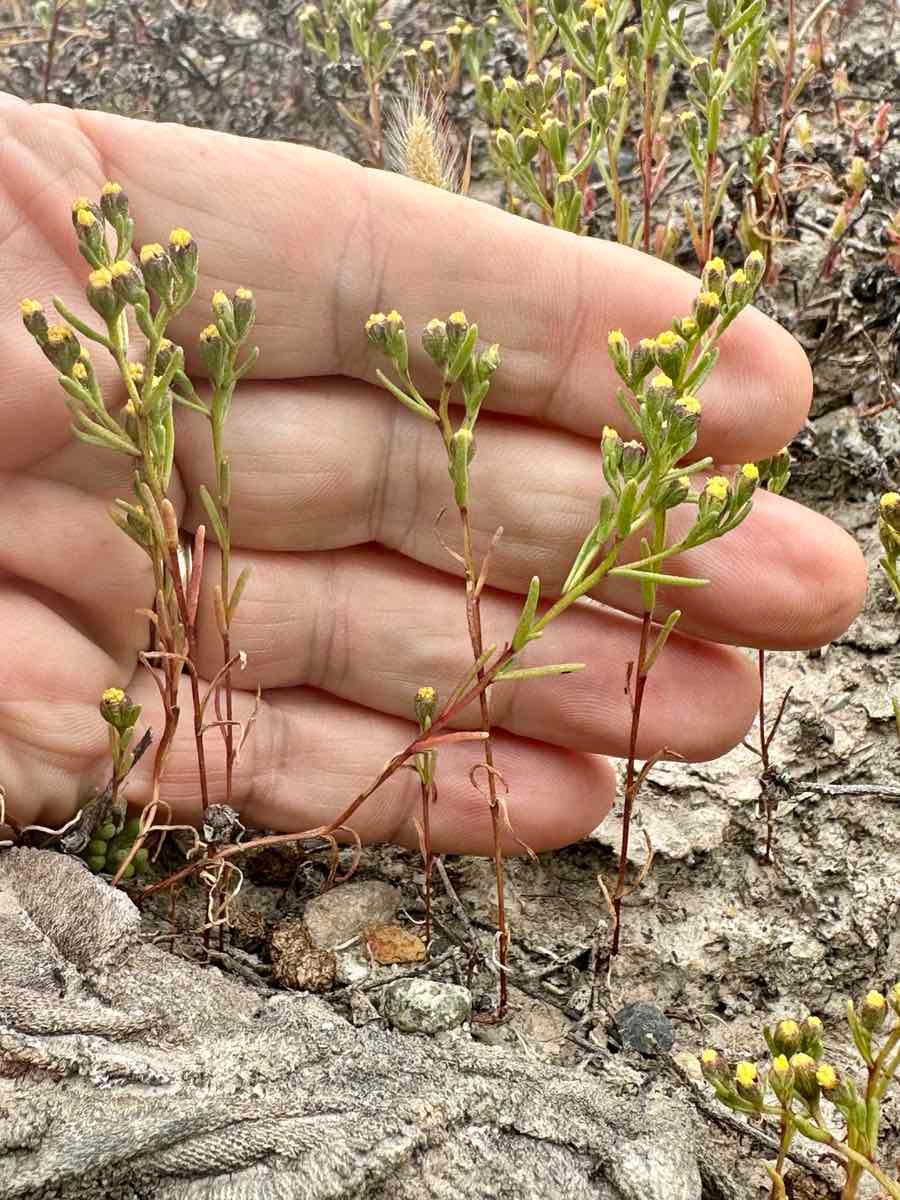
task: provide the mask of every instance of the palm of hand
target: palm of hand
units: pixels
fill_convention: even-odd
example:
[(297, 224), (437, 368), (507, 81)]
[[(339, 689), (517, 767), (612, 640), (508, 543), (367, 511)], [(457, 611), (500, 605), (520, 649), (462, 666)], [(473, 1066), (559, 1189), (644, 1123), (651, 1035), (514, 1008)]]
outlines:
[[(149, 563), (108, 519), (109, 501), (129, 494), (129, 466), (118, 456), (74, 442), (55, 376), (18, 324), (17, 298), (56, 294), (83, 315), (84, 272), (67, 214), (74, 195), (95, 195), (108, 173), (129, 193), (139, 242), (157, 240), (176, 224), (188, 225), (201, 245), (199, 298), (171, 333), (191, 351), (212, 288), (250, 284), (258, 298), (261, 359), (255, 377), (239, 389), (230, 424), (236, 570), (254, 569), (233, 640), (250, 655), (235, 715), (246, 719), (259, 683), (264, 709), (236, 774), (236, 799), (248, 822), (290, 830), (326, 822), (409, 740), (412, 696), (423, 682), (446, 692), (469, 665), (461, 588), (431, 529), (450, 487), (432, 432), (373, 386), (361, 325), (368, 311), (400, 302), (411, 324), (462, 305), (504, 349), (505, 362), (480, 425), (474, 516), (482, 550), (498, 524), (505, 526), (484, 607), (489, 640), (509, 636), (529, 577), (540, 573), (548, 594), (561, 582), (593, 513), (599, 481), (597, 433), (617, 412), (603, 342), (610, 326), (638, 337), (657, 332), (691, 302), (692, 281), (633, 252), (559, 235), (483, 207), (307, 151), (0, 100), (5, 163), (0, 182), (0, 316), (4, 367), (0, 380), (0, 628), (5, 632), (0, 679), (0, 776), (18, 820), (62, 820), (106, 768), (107, 744), (96, 702), (110, 683), (127, 687), (153, 726), (161, 724), (156, 688), (134, 660), (149, 638), (147, 621), (134, 612), (153, 600)], [(644, 716), (642, 754), (666, 747), (692, 758), (717, 754), (742, 737), (757, 703), (753, 669), (728, 645), (817, 645), (845, 627), (859, 604), (865, 575), (854, 544), (830, 524), (781, 498), (763, 496), (745, 527), (677, 565), (713, 583), (684, 597), (684, 625), (655, 670)], [(564, 844), (594, 826), (610, 803), (614, 781), (602, 753), (623, 753), (629, 723), (623, 676), (635, 641), (635, 590), (618, 582), (601, 593), (611, 607), (569, 613), (542, 641), (540, 661), (587, 661), (583, 676), (494, 690), (498, 759), (512, 786), (511, 811), (518, 835), (536, 848)], [(705, 394), (704, 451), (727, 463), (769, 454), (788, 439), (806, 412), (809, 373), (795, 344), (764, 318), (748, 312), (726, 337), (721, 364)], [(490, 845), (486, 805), (467, 780), (472, 748), (442, 751), (442, 791), (433, 826), (434, 848), (479, 851)], [(204, 519), (196, 495), (212, 466), (204, 420), (180, 413), (173, 497), (187, 529)], [(357, 814), (362, 838), (416, 843), (414, 779), (402, 771)], [(162, 794), (188, 817), (197, 814), (196, 764), (188, 720), (183, 722)], [(200, 648), (201, 672), (211, 678), (221, 661), (214, 622), (207, 618)], [(217, 736), (209, 736), (212, 799), (222, 799), (224, 764)], [(93, 356), (109, 407), (120, 401), (113, 372), (98, 349)], [(132, 801), (146, 799), (150, 763), (144, 761), (129, 788)], [(208, 615), (216, 569), (212, 551), (202, 609)]]

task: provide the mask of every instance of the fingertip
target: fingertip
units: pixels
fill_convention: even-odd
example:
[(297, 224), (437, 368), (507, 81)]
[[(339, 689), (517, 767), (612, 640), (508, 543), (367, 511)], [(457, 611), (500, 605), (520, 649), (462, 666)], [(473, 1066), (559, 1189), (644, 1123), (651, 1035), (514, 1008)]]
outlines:
[[(496, 764), (509, 791), (500, 783), (496, 792), (506, 808), (510, 823), (503, 822), (503, 853), (519, 857), (530, 849), (536, 853), (560, 848), (578, 841), (592, 832), (611, 809), (616, 793), (615, 772), (606, 757), (571, 751), (525, 739), (498, 735), (493, 740)], [(481, 790), (474, 788), (466, 772), (445, 772), (439, 800), (432, 815), (432, 832), (435, 849), (457, 853), (490, 854), (493, 843), (492, 825), (483, 772), (474, 773)], [(399, 840), (411, 845), (418, 845), (412, 814)]]
[(797, 340), (776, 322), (754, 307), (743, 312), (722, 338), (720, 359), (705, 392), (711, 402), (704, 407), (709, 419), (701, 434), (700, 451), (708, 449), (721, 461), (754, 461), (772, 455), (788, 444), (806, 420), (812, 400), (813, 378), (808, 358)]
[[(638, 743), (638, 757), (645, 758), (664, 749), (667, 754), (692, 762), (711, 761), (730, 751), (745, 736), (757, 713), (759, 693), (758, 669), (745, 651), (680, 635), (672, 639), (650, 675), (647, 690), (646, 716)], [(670, 737), (661, 745), (659, 736), (662, 730), (668, 731)]]

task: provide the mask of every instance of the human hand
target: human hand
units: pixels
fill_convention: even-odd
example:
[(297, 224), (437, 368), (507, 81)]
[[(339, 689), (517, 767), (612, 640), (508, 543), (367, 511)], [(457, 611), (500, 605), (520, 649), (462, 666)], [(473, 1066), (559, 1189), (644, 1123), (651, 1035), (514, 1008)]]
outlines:
[[(461, 585), (432, 525), (452, 493), (437, 435), (373, 384), (376, 361), (361, 331), (368, 312), (397, 306), (412, 327), (461, 307), (504, 355), (479, 426), (473, 477), (476, 550), (504, 525), (482, 607), (487, 642), (505, 640), (515, 623), (530, 576), (540, 574), (546, 596), (559, 589), (593, 515), (600, 482), (599, 433), (619, 418), (605, 335), (615, 326), (634, 338), (652, 335), (689, 307), (697, 281), (633, 250), (553, 231), (482, 205), (310, 150), (0, 98), (0, 471), (0, 631), (0, 779), (17, 820), (62, 821), (108, 768), (106, 734), (96, 708), (103, 688), (124, 685), (156, 729), (163, 724), (157, 692), (135, 655), (147, 645), (147, 621), (134, 613), (152, 602), (148, 561), (107, 516), (111, 499), (130, 494), (122, 458), (74, 441), (58, 383), (19, 324), (18, 298), (57, 296), (82, 313), (85, 275), (68, 218), (71, 200), (115, 178), (129, 195), (138, 244), (159, 240), (176, 224), (188, 227), (201, 248), (197, 299), (170, 331), (189, 350), (205, 322), (211, 290), (249, 285), (257, 298), (260, 360), (253, 377), (238, 388), (227, 433), (233, 481), (234, 573), (249, 563), (253, 571), (231, 640), (250, 655), (247, 670), (237, 677), (236, 717), (247, 719), (258, 683), (263, 689), (262, 711), (235, 774), (235, 800), (247, 824), (290, 830), (326, 824), (411, 737), (412, 697), (427, 682), (445, 695), (471, 664)], [(758, 704), (755, 667), (736, 646), (797, 648), (821, 645), (845, 628), (862, 603), (866, 570), (855, 543), (827, 520), (784, 498), (761, 493), (744, 525), (667, 568), (711, 581), (671, 597), (685, 613), (652, 675), (644, 705), (640, 757), (663, 748), (692, 759), (718, 756), (743, 737)], [(536, 850), (566, 844), (593, 828), (612, 804), (615, 778), (604, 756), (625, 753), (630, 719), (624, 673), (637, 645), (638, 587), (616, 579), (598, 593), (609, 608), (575, 608), (549, 628), (531, 662), (584, 661), (588, 670), (565, 678), (496, 686), (492, 695), (496, 759), (510, 785), (510, 815), (517, 834)], [(729, 464), (779, 450), (803, 422), (810, 397), (809, 367), (793, 339), (759, 313), (748, 310), (723, 337), (721, 361), (705, 389), (700, 452)], [(465, 744), (441, 750), (441, 790), (432, 825), (433, 849), (484, 853), (491, 847), (488, 805), (467, 779), (475, 748)], [(353, 822), (362, 839), (416, 844), (417, 780), (402, 770), (358, 811)], [(212, 466), (204, 418), (179, 410), (174, 492), (185, 528), (204, 520), (196, 497)], [(183, 718), (162, 793), (185, 818), (199, 815), (192, 724)], [(209, 679), (221, 662), (215, 623), (201, 620), (200, 671)], [(223, 799), (225, 758), (217, 734), (207, 737), (211, 799)], [(128, 784), (132, 803), (148, 799), (150, 751)], [(210, 548), (202, 612), (210, 614), (216, 555)], [(117, 387), (99, 352), (94, 357), (108, 403)]]

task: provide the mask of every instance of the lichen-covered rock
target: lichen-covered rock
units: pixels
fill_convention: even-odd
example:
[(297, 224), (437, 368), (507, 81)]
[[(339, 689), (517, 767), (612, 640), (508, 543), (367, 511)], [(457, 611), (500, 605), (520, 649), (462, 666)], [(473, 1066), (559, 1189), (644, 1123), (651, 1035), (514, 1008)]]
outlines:
[(395, 981), (385, 988), (382, 998), (382, 1013), (395, 1029), (407, 1033), (434, 1034), (455, 1028), (471, 1016), (472, 1001), (470, 992), (461, 986), (427, 979), (408, 978)]
[(326, 991), (334, 985), (336, 969), (335, 955), (330, 951), (321, 949), (313, 945), (309, 932), (301, 921), (291, 917), (273, 927), (270, 944), (274, 978), (284, 986), (293, 989), (316, 992)]
[(337, 948), (363, 932), (367, 927), (386, 923), (392, 920), (400, 906), (401, 894), (395, 887), (378, 880), (361, 880), (341, 885), (310, 900), (305, 908), (304, 921), (314, 944), (320, 948), (330, 950)]

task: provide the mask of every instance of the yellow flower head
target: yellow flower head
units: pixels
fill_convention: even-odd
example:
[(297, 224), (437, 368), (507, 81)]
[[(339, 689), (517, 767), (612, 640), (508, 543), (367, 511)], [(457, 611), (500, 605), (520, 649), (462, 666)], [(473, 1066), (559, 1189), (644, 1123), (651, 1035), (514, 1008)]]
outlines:
[(386, 315), (382, 312), (376, 312), (371, 314), (367, 319), (365, 325), (366, 332), (369, 332), (373, 327), (386, 321)]
[(613, 427), (605, 425), (602, 431), (602, 439), (618, 439), (620, 435), (617, 430)]
[(885, 1007), (886, 1001), (885, 996), (878, 991), (872, 990), (867, 993), (864, 999), (864, 1004), (871, 1009), (881, 1009)]
[(80, 382), (85, 382), (88, 377), (88, 371), (86, 365), (80, 361), (73, 365), (71, 373), (74, 378)]
[(641, 338), (638, 345), (644, 350), (651, 351), (655, 348), (655, 339), (651, 338)]
[(448, 324), (459, 326), (468, 326), (468, 322), (465, 313), (461, 311), (454, 311), (448, 318)]
[(693, 337), (697, 330), (697, 325), (695, 320), (690, 317), (686, 317), (681, 320), (681, 325), (682, 335), (687, 338)]
[(382, 20), (378, 22), (378, 29), (383, 32), (389, 32), (392, 28), (391, 22), (388, 20)]
[(224, 291), (220, 290), (216, 290), (211, 297), (211, 303), (214, 308), (223, 305), (227, 305), (228, 299)]
[(724, 501), (727, 499), (729, 490), (729, 482), (724, 476), (714, 476), (708, 480), (704, 490), (707, 495), (713, 499), (719, 501)]
[[(740, 473), (745, 480), (751, 483), (757, 483), (759, 480), (759, 471), (757, 466), (752, 463), (746, 463), (742, 465)], [(796, 1025), (796, 1021), (791, 1023)]]
[(201, 342), (209, 342), (220, 338), (220, 333), (218, 327), (214, 324), (211, 323), (204, 328), (199, 335)]
[(698, 301), (701, 305), (709, 307), (719, 307), (720, 303), (720, 298), (717, 293), (710, 291), (704, 291), (699, 294)]
[(733, 272), (731, 279), (732, 284), (740, 286), (745, 284), (747, 281), (747, 277), (743, 268), (739, 268)]
[(798, 1052), (790, 1057), (790, 1066), (797, 1070), (805, 1070), (814, 1069), (816, 1066), (815, 1060), (809, 1055), (803, 1052)]
[(144, 364), (140, 362), (129, 362), (127, 366), (128, 375), (135, 383), (142, 383), (144, 378), (145, 371)]
[(122, 187), (118, 182), (107, 180), (103, 185), (101, 189), (101, 195), (105, 196), (112, 195), (116, 195), (122, 192)]
[(176, 227), (171, 230), (169, 237), (169, 243), (173, 248), (182, 249), (187, 247), (193, 240), (191, 234), (185, 229), (181, 227)]
[(102, 694), (101, 701), (106, 704), (118, 704), (125, 700), (125, 692), (121, 689), (117, 687), (112, 687), (105, 690)]
[(692, 415), (698, 415), (701, 411), (701, 404), (698, 398), (692, 395), (685, 395), (676, 400), (675, 407), (687, 414)]
[(29, 298), (23, 298), (19, 303), (19, 308), (20, 312), (23, 317), (29, 317), (43, 311), (43, 307), (39, 301)]
[(72, 336), (71, 332), (67, 326), (59, 324), (53, 324), (48, 327), (47, 334), (48, 341), (52, 344), (57, 345), (64, 343)]
[(737, 1063), (735, 1070), (735, 1078), (738, 1084), (746, 1088), (752, 1088), (757, 1084), (758, 1080), (757, 1069), (754, 1063), (747, 1061), (741, 1061)]
[(113, 277), (110, 270), (105, 267), (101, 267), (93, 271), (89, 274), (88, 279), (90, 286), (94, 288), (101, 288), (111, 286)]
[[(133, 268), (131, 263), (127, 260), (119, 259), (108, 268), (112, 278), (120, 278), (130, 273)], [(144, 249), (150, 249), (150, 247), (144, 247)], [(160, 251), (163, 249), (158, 247)]]
[(419, 688), (416, 694), (416, 699), (422, 702), (427, 703), (434, 701), (436, 694), (434, 687), (430, 686), (424, 686)]
[(72, 214), (75, 215), (84, 208), (90, 208), (90, 200), (82, 195), (72, 201), (71, 208)]
[(146, 265), (148, 262), (165, 254), (164, 248), (158, 243), (151, 243), (141, 247), (139, 254), (139, 258), (142, 265)]
[(235, 298), (239, 300), (253, 300), (253, 293), (251, 289), (240, 286), (235, 291)]
[(722, 258), (717, 256), (708, 261), (707, 268), (711, 271), (717, 273), (723, 273), (726, 269), (726, 265)]
[(719, 1057), (718, 1053), (715, 1049), (707, 1048), (702, 1051), (700, 1057), (701, 1063), (710, 1066), (716, 1063)]
[(784, 1074), (791, 1068), (787, 1058), (784, 1054), (779, 1054), (772, 1060), (772, 1070), (779, 1074)]
[(673, 386), (671, 378), (663, 373), (660, 372), (651, 380), (650, 385), (652, 389), (659, 390), (670, 388)]
[(655, 340), (656, 348), (669, 349), (677, 347), (680, 341), (682, 340), (678, 334), (671, 330), (666, 330), (658, 335)]
[(435, 48), (435, 43), (430, 39), (425, 39), (420, 44), (419, 49), (424, 54), (431, 54)]
[(805, 1022), (804, 1022), (808, 1029), (813, 1030), (821, 1030), (822, 1026), (822, 1022), (821, 1019), (814, 1015), (810, 1015), (806, 1017)]
[(816, 1072), (816, 1079), (820, 1086), (827, 1091), (836, 1087), (838, 1082), (838, 1077), (834, 1068), (829, 1063), (821, 1063)]
[(400, 313), (395, 309), (391, 309), (388, 313), (386, 318), (389, 323), (394, 324), (402, 323), (403, 319)]
[(76, 219), (78, 226), (85, 229), (93, 227), (97, 223), (97, 219), (92, 210), (86, 207), (82, 207), (77, 210)]
[[(892, 511), (900, 505), (900, 494), (893, 492), (887, 492), (882, 495), (880, 499), (880, 509)], [(23, 304), (28, 303), (23, 300)]]
[(798, 1023), (794, 1020), (790, 1018), (786, 1018), (778, 1022), (777, 1030), (778, 1035), (783, 1038), (791, 1038), (799, 1036), (800, 1031)]

